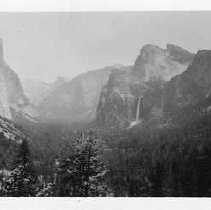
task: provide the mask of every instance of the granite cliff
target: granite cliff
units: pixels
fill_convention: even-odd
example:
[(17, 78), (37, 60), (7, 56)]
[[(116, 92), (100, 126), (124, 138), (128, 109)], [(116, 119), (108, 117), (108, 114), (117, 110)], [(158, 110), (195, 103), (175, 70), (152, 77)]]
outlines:
[[(39, 109), (40, 118), (45, 121), (63, 122), (76, 123), (88, 123), (95, 119), (96, 114), (96, 110), (98, 103), (102, 86), (106, 84), (110, 73), (116, 67), (112, 66), (109, 66), (104, 68), (96, 70), (89, 71), (85, 73), (78, 76), (70, 81), (66, 81), (59, 85), (51, 91), (47, 95), (41, 102), (38, 109)], [(129, 67), (120, 67), (124, 69)]]
[[(146, 121), (150, 120), (152, 124), (153, 121), (160, 120), (163, 114), (163, 97), (164, 85), (173, 77), (184, 72), (191, 63), (195, 55), (177, 46), (168, 44), (165, 50), (160, 48), (160, 47), (152, 45), (145, 45), (141, 50), (131, 70), (125, 71), (116, 70), (111, 73), (107, 84), (102, 89), (99, 103), (97, 109), (96, 122), (100, 127), (115, 128), (130, 128), (144, 120)], [(139, 115), (137, 118), (137, 111)]]
[(24, 93), (22, 86), (22, 85), (18, 76), (9, 66), (5, 61), (4, 59), (3, 52), (3, 42), (4, 41), (0, 40), (0, 116), (14, 121), (17, 116), (24, 116), (29, 119), (29, 118), (33, 119), (31, 117), (33, 110), (33, 109), (30, 105), (29, 100)]
[(190, 105), (192, 105), (204, 100), (205, 99), (210, 96), (211, 90), (211, 50), (200, 50), (196, 55), (192, 63), (185, 72), (171, 79), (168, 84), (166, 84), (164, 91), (164, 112), (169, 113), (177, 111), (178, 109), (182, 109)]

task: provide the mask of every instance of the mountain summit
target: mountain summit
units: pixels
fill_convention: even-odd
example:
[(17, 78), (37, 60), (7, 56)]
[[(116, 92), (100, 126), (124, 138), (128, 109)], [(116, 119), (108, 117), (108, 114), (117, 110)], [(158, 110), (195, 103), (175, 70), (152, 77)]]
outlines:
[(140, 53), (136, 59), (133, 70), (133, 72), (135, 75), (140, 77), (140, 79), (146, 82), (150, 80), (155, 80), (160, 79), (166, 81), (170, 80), (173, 76), (177, 75), (183, 72), (192, 61), (194, 56), (195, 55), (189, 52), (190, 51), (185, 50), (182, 48), (175, 45), (169, 44), (167, 44), (166, 49), (163, 49), (155, 45), (151, 45), (150, 44), (143, 46), (140, 51)]

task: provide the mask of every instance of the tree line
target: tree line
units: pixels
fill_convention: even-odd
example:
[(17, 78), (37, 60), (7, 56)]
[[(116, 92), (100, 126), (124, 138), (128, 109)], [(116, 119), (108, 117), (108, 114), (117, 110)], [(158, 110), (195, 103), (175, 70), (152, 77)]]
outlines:
[[(202, 106), (195, 106), (175, 116), (172, 126), (165, 128), (157, 128), (135, 129), (130, 131), (102, 132), (93, 131), (73, 132), (59, 132), (51, 127), (43, 132), (41, 132), (39, 141), (33, 140), (30, 145), (27, 141), (23, 141), (19, 148), (18, 155), (14, 157), (14, 162), (9, 161), (9, 168), (6, 176), (1, 176), (1, 196), (49, 196), (74, 197), (103, 196), (158, 197), (166, 196), (171, 197), (211, 197), (211, 113)], [(4, 148), (9, 147), (5, 141)], [(14, 149), (17, 150), (17, 144)], [(1, 169), (4, 165), (2, 162)]]
[(8, 173), (7, 176), (1, 177), (1, 196), (20, 197), (24, 197), (39, 196), (37, 197), (55, 196), (64, 197), (68, 196), (74, 197), (107, 196), (111, 194), (112, 192), (106, 184), (104, 178), (107, 172), (106, 166), (102, 160), (100, 152), (102, 148), (97, 138), (91, 130), (87, 133), (79, 133), (74, 141), (74, 145), (68, 157), (68, 158), (55, 159), (55, 166), (53, 175), (48, 179), (37, 173), (36, 168), (36, 164), (34, 164), (31, 158), (30, 149), (28, 142), (25, 139), (20, 146), (19, 152), (15, 162), (15, 168)]

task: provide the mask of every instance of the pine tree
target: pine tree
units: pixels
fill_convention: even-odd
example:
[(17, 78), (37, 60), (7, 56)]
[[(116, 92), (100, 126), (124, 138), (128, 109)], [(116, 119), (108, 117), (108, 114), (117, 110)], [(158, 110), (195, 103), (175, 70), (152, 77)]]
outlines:
[(36, 192), (36, 177), (33, 170), (33, 165), (30, 159), (30, 152), (28, 143), (25, 139), (23, 141), (20, 148), (19, 154), (17, 158), (16, 164), (16, 168), (12, 171), (5, 184), (3, 190), (5, 196), (20, 197), (24, 197), (35, 196)]
[(60, 196), (75, 196), (79, 197), (98, 196), (106, 196), (110, 191), (104, 181), (105, 176), (107, 171), (105, 165), (101, 160), (100, 151), (101, 149), (99, 145), (99, 141), (92, 131), (87, 134), (80, 134), (75, 143), (75, 153), (71, 154), (69, 158), (61, 161), (59, 169), (60, 183), (61, 187), (59, 192)]
[(48, 184), (44, 184), (38, 191), (36, 195), (36, 197), (53, 197), (54, 195), (54, 184), (52, 183), (46, 183)]

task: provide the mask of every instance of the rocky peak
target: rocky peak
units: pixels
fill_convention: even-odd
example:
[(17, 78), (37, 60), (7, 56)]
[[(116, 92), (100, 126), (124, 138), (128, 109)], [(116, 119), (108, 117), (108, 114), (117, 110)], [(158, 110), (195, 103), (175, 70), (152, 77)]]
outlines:
[(207, 86), (205, 85), (207, 85), (211, 84), (211, 50), (199, 50), (193, 61), (192, 65), (190, 65), (188, 69), (185, 73), (188, 76), (192, 78), (192, 80), (193, 80), (199, 84)]
[(147, 82), (153, 80), (159, 80), (168, 81), (174, 76), (178, 74), (181, 74), (188, 66), (192, 60), (194, 56), (193, 54), (177, 46), (168, 44), (167, 49), (163, 49), (155, 45), (148, 45), (150, 44), (143, 46), (136, 60), (132, 71), (135, 76), (139, 77), (139, 79), (145, 82)]
[(140, 51), (140, 53), (135, 62), (135, 67), (143, 63), (151, 62), (155, 61), (156, 56), (160, 56), (164, 55), (165, 51), (166, 50), (164, 50), (159, 47), (155, 45), (154, 45), (146, 44), (148, 45), (144, 45)]
[(210, 69), (211, 65), (211, 50), (199, 50), (197, 53), (193, 62), (193, 66), (197, 65), (198, 66), (202, 67), (202, 66), (206, 68)]
[(174, 60), (183, 64), (190, 64), (192, 61), (194, 57), (194, 54), (178, 46), (171, 44), (167, 44), (166, 47), (166, 49), (169, 54), (172, 58)]

